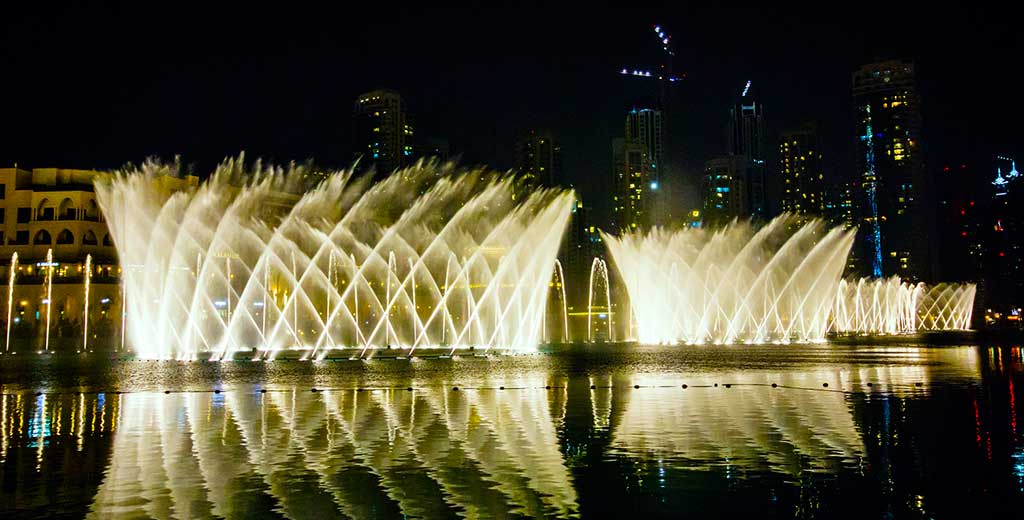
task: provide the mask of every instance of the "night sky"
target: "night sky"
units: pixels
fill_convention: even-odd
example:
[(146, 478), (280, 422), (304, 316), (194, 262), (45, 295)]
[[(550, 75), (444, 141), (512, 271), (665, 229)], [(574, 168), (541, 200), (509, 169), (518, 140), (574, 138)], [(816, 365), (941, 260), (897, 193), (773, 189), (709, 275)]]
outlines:
[(510, 168), (516, 132), (528, 126), (549, 126), (561, 135), (567, 179), (602, 216), (608, 209), (612, 137), (621, 136), (624, 114), (632, 101), (655, 92), (653, 83), (617, 75), (622, 66), (654, 69), (661, 50), (650, 27), (657, 22), (671, 33), (676, 47), (676, 70), (688, 76), (673, 92), (673, 133), (669, 140), (676, 178), (665, 181), (681, 209), (697, 203), (696, 177), (704, 160), (724, 152), (727, 111), (749, 78), (754, 96), (765, 104), (770, 143), (786, 127), (813, 120), (822, 132), (828, 178), (851, 177), (853, 144), (850, 76), (860, 63), (898, 57), (916, 62), (923, 99), (924, 143), (928, 166), (1000, 154), (1022, 156), (1021, 34), (1012, 24), (1012, 13), (989, 9), (931, 12), (938, 4), (912, 8), (862, 5), (838, 18), (827, 8), (786, 11), (685, 8), (618, 11), (529, 9), (384, 9), (385, 3), (363, 3), (379, 10), (355, 10), (338, 3), (328, 11), (279, 2), (266, 7), (184, 9), (173, 5), (120, 7), (82, 4), (28, 12), (6, 5), (0, 23), (0, 97), (4, 124), (0, 133), (0, 166), (110, 168), (154, 156), (169, 158), (177, 154), (204, 174), (224, 157), (242, 152), (276, 162), (312, 159), (318, 164), (341, 168), (351, 163), (352, 105), (357, 93), (381, 86), (397, 89), (406, 97), (420, 136), (445, 138), (464, 163)]

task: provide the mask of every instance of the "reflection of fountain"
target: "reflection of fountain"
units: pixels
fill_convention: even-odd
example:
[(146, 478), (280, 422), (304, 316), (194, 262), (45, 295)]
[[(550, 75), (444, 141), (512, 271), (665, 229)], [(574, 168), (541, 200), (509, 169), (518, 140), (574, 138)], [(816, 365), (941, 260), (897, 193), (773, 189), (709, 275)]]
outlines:
[(123, 265), (140, 265), (140, 273), (128, 273), (124, 278), (128, 344), (143, 358), (196, 358), (201, 352), (219, 360), (256, 347), (268, 359), (291, 347), (323, 357), (334, 347), (380, 348), (390, 345), (406, 349), (446, 346), (532, 350), (539, 341), (551, 271), (572, 203), (572, 194), (555, 190), (526, 191), (525, 186), (485, 171), (455, 172), (454, 167), (421, 164), (372, 184), (347, 173), (332, 174), (317, 188), (290, 199), (284, 194), (303, 171), (287, 173), (270, 168), (244, 175), (241, 160), (227, 162), (197, 191), (171, 195), (161, 192), (155, 180), (164, 167), (152, 164), (97, 186), (97, 197), (106, 215)]
[(823, 376), (831, 379), (836, 374), (786, 373), (775, 376), (738, 372), (728, 376), (734, 388), (693, 388), (683, 391), (678, 388), (648, 388), (641, 391), (601, 389), (597, 392), (623, 392), (624, 411), (613, 428), (612, 445), (616, 450), (648, 456), (652, 453), (660, 457), (686, 457), (688, 469), (695, 470), (724, 465), (753, 470), (766, 469), (790, 475), (798, 475), (807, 468), (822, 469), (844, 462), (855, 464), (864, 454), (863, 442), (844, 393), (788, 388), (771, 389), (768, 383), (807, 388), (820, 387)]
[(827, 333), (896, 334), (927, 330), (967, 329), (970, 323), (975, 291), (972, 284), (940, 284), (931, 288), (901, 283), (898, 278), (848, 282), (840, 279), (855, 233), (838, 228), (829, 230), (818, 220), (799, 226), (792, 216), (784, 215), (757, 229), (744, 222), (736, 222), (718, 232), (690, 228), (673, 232), (657, 229), (647, 233), (634, 232), (621, 237), (605, 237), (626, 286), (637, 327), (637, 340), (646, 343), (750, 343), (823, 341)]
[(7, 310), (6, 335), (5, 352), (9, 352), (10, 342), (10, 335), (12, 324), (12, 318), (13, 300), (16, 274), (18, 267), (18, 253), (16, 252), (12, 254), (12, 255), (8, 280), (8, 293)]
[(592, 318), (595, 312), (594, 299), (594, 294), (595, 282), (603, 286), (605, 303), (604, 308), (605, 312), (598, 315), (606, 321), (607, 327), (608, 341), (613, 341), (612, 330), (612, 313), (610, 297), (610, 287), (607, 265), (605, 261), (599, 258), (594, 258), (591, 268), (589, 279), (587, 318), (588, 336), (588, 342), (593, 342), (593, 333)]
[[(561, 517), (577, 513), (577, 499), (548, 408), (548, 391), (539, 390), (510, 392), (458, 392), (430, 388), (409, 392), (395, 390), (300, 392), (200, 394), (129, 394), (121, 397), (121, 418), (105, 477), (90, 510), (101, 517), (172, 516), (243, 518), (258, 513), (243, 508), (252, 502), (238, 498), (258, 496), (257, 507), (268, 511), (268, 503), (286, 516), (297, 518), (344, 516), (353, 517), (389, 516), (445, 517), (457, 512), (471, 517), (546, 516)], [(125, 497), (141, 497), (146, 500), (126, 502)]]

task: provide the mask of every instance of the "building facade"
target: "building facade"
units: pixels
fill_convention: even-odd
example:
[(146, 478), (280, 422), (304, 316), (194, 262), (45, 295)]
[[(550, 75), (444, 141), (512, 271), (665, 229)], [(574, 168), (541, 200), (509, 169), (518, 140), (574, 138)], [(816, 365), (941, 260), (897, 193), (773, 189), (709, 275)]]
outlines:
[[(120, 328), (123, 302), (119, 285), (120, 268), (115, 247), (95, 197), (94, 182), (109, 174), (96, 171), (48, 168), (30, 170), (2, 168), (0, 175), (0, 278), (7, 286), (9, 298), (0, 317), (4, 327), (3, 352), (21, 352), (42, 350), (67, 351), (102, 349), (113, 350), (120, 346)], [(176, 190), (199, 184), (196, 177), (174, 179), (162, 177), (154, 180), (167, 190)]]
[(398, 92), (387, 89), (379, 89), (357, 96), (353, 111), (355, 146), (355, 158), (359, 161), (360, 167), (365, 169), (374, 168), (380, 172), (388, 173), (412, 163), (414, 152), (414, 125), (411, 117), (407, 112), (404, 100)]
[(546, 186), (555, 186), (564, 179), (562, 168), (562, 153), (560, 139), (551, 130), (534, 128), (524, 131), (517, 142), (515, 148), (515, 168), (517, 172), (530, 182)]
[(782, 180), (781, 206), (783, 211), (796, 215), (801, 222), (825, 216), (825, 185), (821, 147), (817, 132), (812, 126), (806, 126), (800, 129), (787, 131), (782, 134), (777, 150), (778, 156), (777, 171)]
[[(834, 186), (825, 194), (825, 201), (824, 214), (830, 226), (837, 226), (846, 229), (853, 229), (857, 224), (855, 199), (860, 192), (858, 181), (851, 181)], [(844, 270), (846, 275), (851, 276), (860, 272), (859, 251), (854, 247), (847, 256), (847, 262)]]
[(764, 112), (764, 106), (749, 94), (749, 82), (739, 101), (732, 106), (729, 114), (728, 137), (728, 155), (745, 157), (749, 163), (746, 168), (748, 174), (745, 189), (747, 212), (747, 216), (763, 218), (768, 217), (766, 175), (767, 145)]
[(705, 163), (704, 174), (702, 179), (703, 211), (703, 226), (708, 227), (723, 226), (738, 218), (747, 218), (750, 214), (749, 197), (747, 193), (751, 163), (744, 155), (730, 155), (709, 160)]
[(648, 199), (650, 183), (649, 168), (650, 161), (645, 147), (641, 143), (617, 137), (612, 144), (614, 188), (613, 203), (615, 226), (620, 234), (645, 228), (648, 222)]
[(857, 168), (860, 184), (857, 216), (859, 230), (857, 246), (865, 268), (862, 273), (878, 277), (897, 275), (909, 281), (931, 280), (935, 255), (931, 254), (935, 215), (930, 203), (932, 186), (923, 166), (920, 101), (912, 64), (899, 61), (887, 61), (863, 66), (853, 74), (853, 94), (856, 114)]
[(647, 166), (650, 182), (660, 182), (660, 170), (664, 167), (663, 151), (662, 111), (650, 105), (636, 105), (626, 115), (624, 134), (626, 140), (640, 145), (644, 150), (649, 161)]

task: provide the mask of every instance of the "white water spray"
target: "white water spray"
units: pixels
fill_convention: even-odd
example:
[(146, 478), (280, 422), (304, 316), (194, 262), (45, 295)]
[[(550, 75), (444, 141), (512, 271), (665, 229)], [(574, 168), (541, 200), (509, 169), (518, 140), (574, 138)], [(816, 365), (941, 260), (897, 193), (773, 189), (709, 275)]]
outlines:
[(10, 335), (12, 323), (12, 319), (13, 299), (16, 275), (18, 267), (18, 252), (12, 253), (8, 283), (7, 316), (7, 326), (6, 335), (5, 352), (9, 352), (10, 340)]

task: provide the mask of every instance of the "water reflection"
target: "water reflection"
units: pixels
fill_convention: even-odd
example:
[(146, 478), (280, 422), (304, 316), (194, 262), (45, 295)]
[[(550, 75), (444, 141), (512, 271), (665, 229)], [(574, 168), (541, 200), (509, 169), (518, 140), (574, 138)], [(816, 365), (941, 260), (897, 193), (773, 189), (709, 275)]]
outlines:
[(414, 387), (310, 389), (309, 385), (260, 392), (258, 384), (223, 392), (14, 394), (0, 396), (1, 511), (7, 517), (181, 518), (278, 516), (291, 518), (374, 517), (479, 518), (587, 516), (645, 511), (657, 516), (704, 515), (812, 516), (837, 509), (872, 516), (987, 514), (1022, 505), (1024, 493), (1024, 446), (1016, 424), (1023, 418), (1015, 397), (1021, 386), (1021, 349), (888, 349), (856, 362), (798, 360), (790, 364), (739, 370), (710, 366), (698, 371), (675, 371), (657, 364), (583, 366), (552, 356), (548, 369), (478, 378), (455, 392), (450, 382), (465, 375), (453, 370), (412, 378)]
[(544, 391), (451, 391), (441, 387), (411, 391), (397, 390), (348, 391), (244, 393), (137, 394), (124, 396), (121, 428), (115, 440), (110, 465), (90, 510), (100, 517), (249, 517), (268, 506), (288, 517), (303, 518), (390, 516), (380, 512), (435, 518), (455, 515), (504, 517), (512, 513), (528, 516), (563, 516), (576, 511), (576, 496), (560, 454)]

